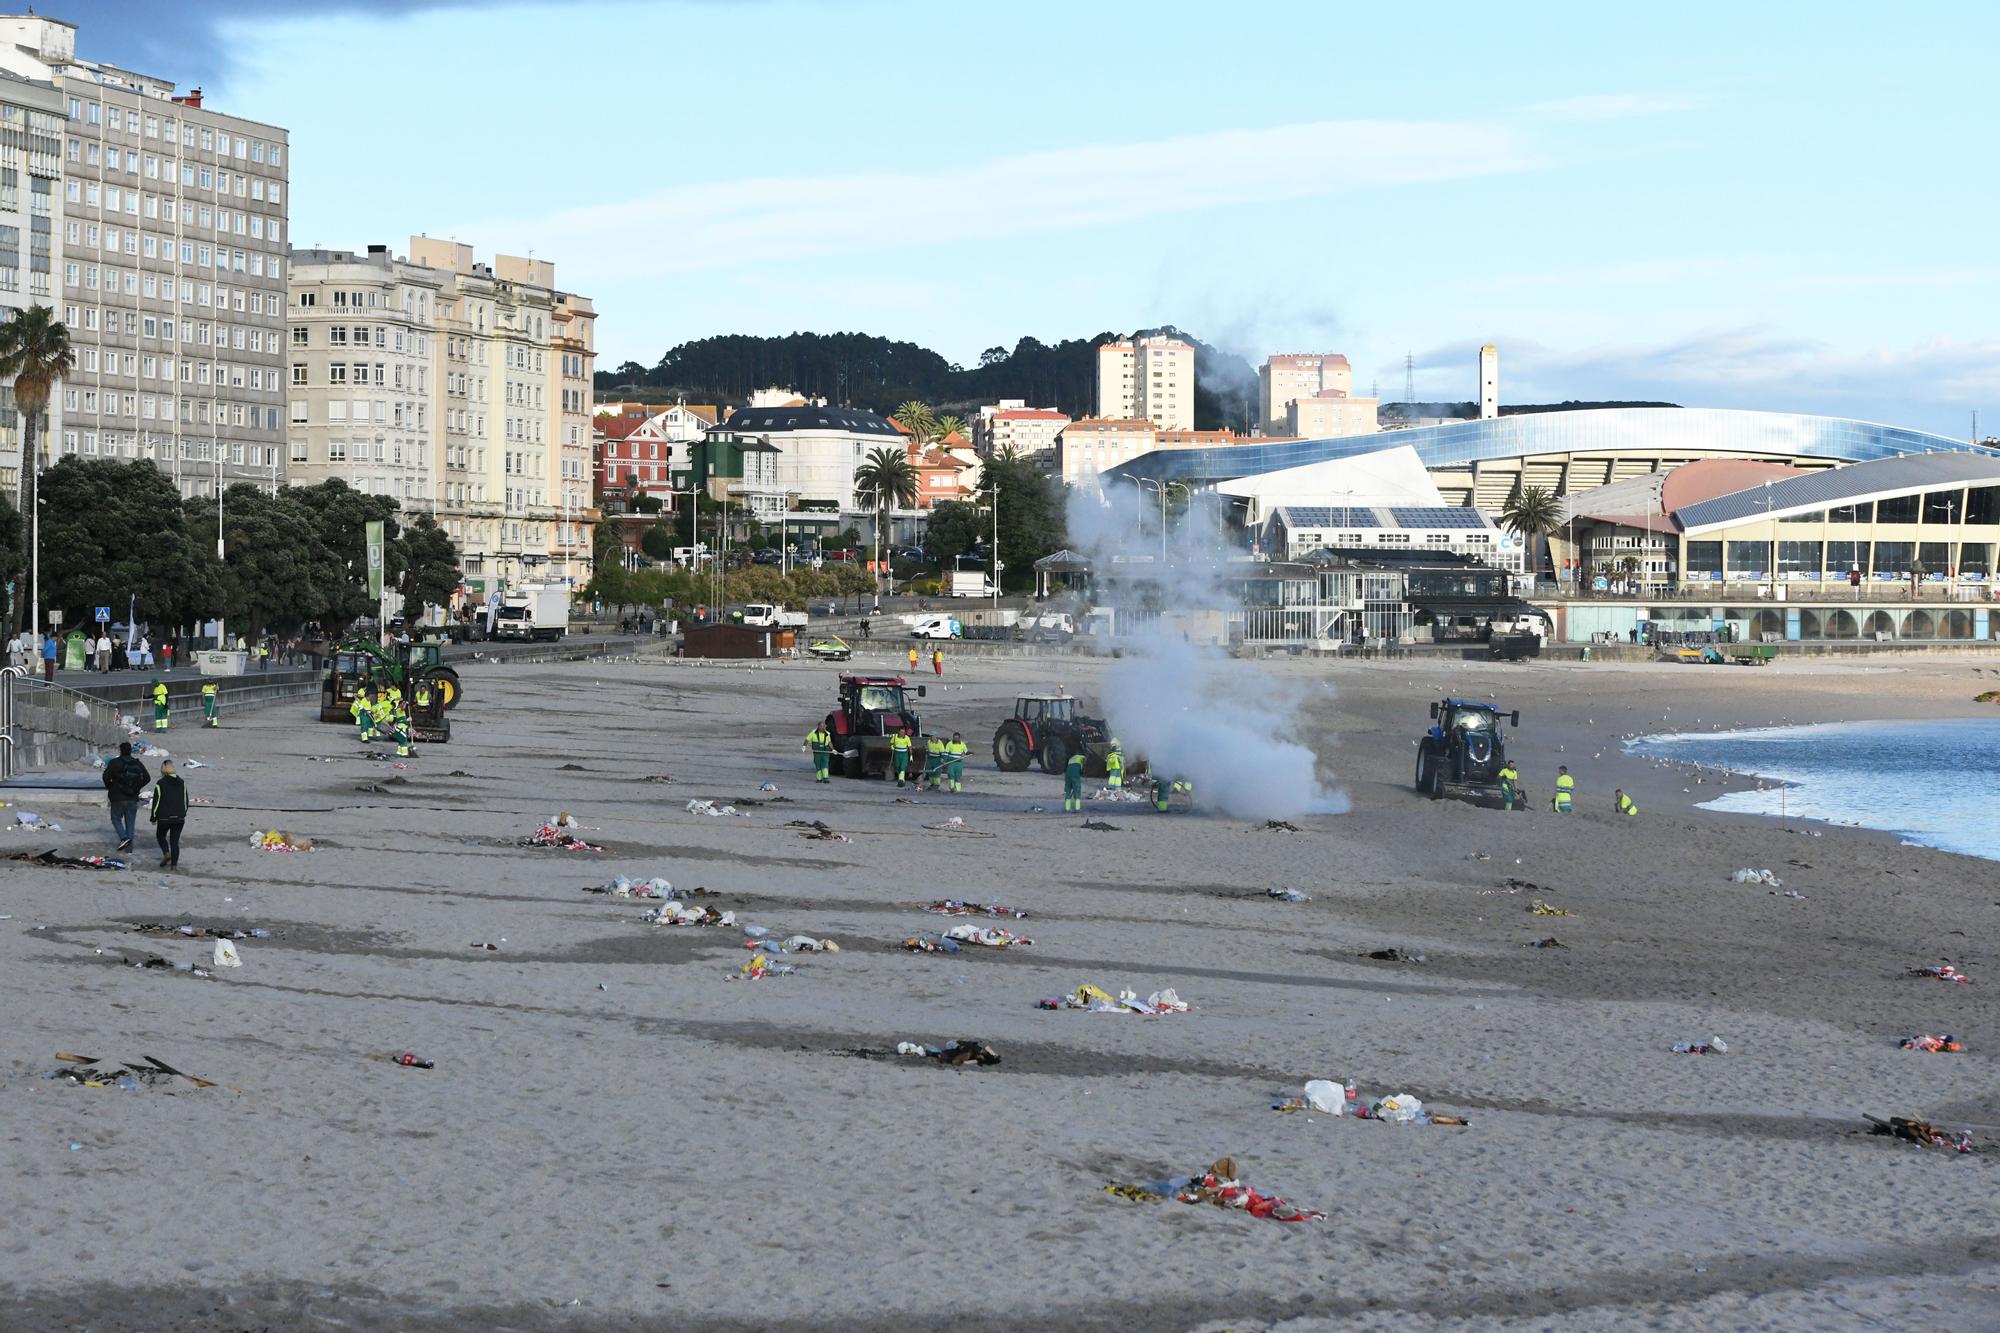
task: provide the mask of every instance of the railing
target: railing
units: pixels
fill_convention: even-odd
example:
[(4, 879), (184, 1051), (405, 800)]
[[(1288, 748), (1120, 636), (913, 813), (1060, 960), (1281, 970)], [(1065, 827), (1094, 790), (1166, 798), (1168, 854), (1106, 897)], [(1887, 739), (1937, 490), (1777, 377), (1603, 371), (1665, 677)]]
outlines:
[(128, 735), (115, 705), (55, 684), (41, 681), (7, 668), (5, 716), (7, 777), (23, 769), (78, 761), (116, 744)]

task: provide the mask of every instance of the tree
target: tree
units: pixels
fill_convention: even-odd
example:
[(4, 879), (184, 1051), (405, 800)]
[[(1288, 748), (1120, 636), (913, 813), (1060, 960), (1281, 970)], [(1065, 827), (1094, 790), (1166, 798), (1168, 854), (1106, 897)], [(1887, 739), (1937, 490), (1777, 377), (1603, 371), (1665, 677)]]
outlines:
[(996, 554), (1002, 566), (1000, 582), (1023, 586), (1033, 581), (1033, 562), (1063, 547), (1067, 541), (1064, 493), (1058, 483), (1041, 472), (1035, 461), (1011, 456), (1000, 456), (987, 460), (981, 472), (981, 488), (998, 486), (999, 549)]
[(931, 509), (926, 531), (925, 547), (930, 558), (946, 569), (951, 568), (956, 557), (974, 546), (988, 530), (984, 519), (977, 506), (965, 501), (942, 501)]
[(895, 506), (907, 507), (915, 503), (919, 482), (918, 473), (903, 448), (883, 447), (872, 451), (865, 462), (854, 473), (855, 492), (873, 496), (876, 501), (875, 537), (878, 558), (885, 544), (888, 513)]
[[(311, 514), (295, 488), (269, 494), (252, 483), (238, 483), (224, 491), (222, 510), (224, 558), (221, 568), (222, 612), (228, 620), (247, 625), (253, 637), (274, 626), (290, 629), (323, 611), (346, 572), (319, 540)], [(215, 550), (218, 518), (214, 503), (205, 497), (183, 501), (187, 528), (194, 543), (204, 552)]]
[[(0, 326), (0, 378), (12, 379), (15, 404), (21, 416), (22, 442), (20, 475), (21, 513), (35, 515), (39, 492), (41, 448), (36, 435), (40, 417), (45, 413), (51, 388), (74, 368), (74, 356), (66, 326), (55, 319), (51, 308), (39, 305), (12, 313)], [(26, 627), (38, 633), (41, 627), (30, 624)]]
[(895, 420), (907, 430), (918, 445), (926, 444), (937, 437), (936, 420), (932, 409), (921, 401), (911, 400), (898, 405), (892, 414)]
[(224, 610), (224, 586), (212, 542), (204, 543), (193, 534), (174, 483), (149, 461), (84, 460), (72, 456), (60, 460), (43, 475), (40, 494), (43, 511), (43, 583), (48, 605), (82, 622), (94, 606), (122, 607), (134, 598), (140, 616), (160, 625), (177, 626)]
[(1007, 359), (1008, 354), (1005, 348), (1000, 346), (995, 346), (987, 349), (980, 354), (979, 363), (982, 368), (989, 368), (1004, 363)]
[(398, 588), (403, 598), (403, 613), (407, 625), (422, 621), (428, 607), (449, 605), (462, 580), (457, 549), (448, 535), (429, 514), (420, 514), (403, 531), (399, 540), (404, 568)]
[(1528, 564), (1530, 571), (1538, 569), (1540, 563), (1536, 556), (1537, 543), (1557, 531), (1563, 521), (1563, 504), (1549, 489), (1539, 486), (1526, 486), (1516, 490), (1500, 513), (1500, 522), (1528, 542), (1530, 558)]
[(673, 526), (663, 521), (649, 525), (644, 531), (641, 538), (641, 551), (654, 561), (671, 561), (678, 541)]
[(624, 567), (626, 550), (620, 526), (615, 519), (604, 519), (596, 524), (593, 531), (593, 568), (600, 572), (612, 566)]
[(0, 581), (10, 582), (19, 585), (21, 575), (25, 568), (24, 525), (20, 513), (4, 495), (0, 495)]
[(644, 514), (657, 514), (663, 509), (663, 502), (658, 496), (647, 494), (640, 494), (633, 499), (631, 507), (635, 513)]
[(934, 423), (934, 440), (943, 441), (954, 435), (964, 438), (967, 430), (966, 423), (962, 417), (948, 414), (937, 417)]

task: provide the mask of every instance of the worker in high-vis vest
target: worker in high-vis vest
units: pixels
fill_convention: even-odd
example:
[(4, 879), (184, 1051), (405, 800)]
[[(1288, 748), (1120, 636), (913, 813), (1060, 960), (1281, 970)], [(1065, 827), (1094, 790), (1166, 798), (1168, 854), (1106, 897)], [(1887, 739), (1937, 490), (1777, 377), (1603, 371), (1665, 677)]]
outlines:
[(165, 684), (154, 678), (152, 682), (151, 696), (154, 707), (154, 730), (161, 732), (168, 730), (169, 720), (168, 688)]
[(917, 670), (919, 661), (919, 656), (917, 648), (913, 646), (908, 651), (907, 656), (908, 660), (909, 670), (913, 673)]
[(1614, 810), (1616, 814), (1623, 816), (1636, 816), (1638, 812), (1636, 804), (1632, 799), (1620, 789), (1614, 789)]
[(360, 740), (365, 743), (373, 738), (373, 713), (367, 685), (363, 683), (358, 686), (349, 710), (356, 724)]
[(419, 713), (426, 712), (431, 706), (431, 691), (428, 681), (419, 681), (414, 692), (415, 710)]
[(890, 739), (890, 746), (897, 788), (905, 787), (911, 755), (911, 739), (907, 731), (900, 731), (893, 734)]
[(407, 758), (412, 756), (411, 739), (412, 731), (409, 713), (400, 704), (393, 706), (389, 723), (396, 743), (396, 755), (401, 758)]
[(1162, 773), (1156, 772), (1152, 780), (1153, 800), (1156, 811), (1163, 813), (1169, 812), (1173, 783)]
[(1575, 780), (1564, 765), (1559, 765), (1559, 772), (1555, 782), (1555, 791), (1551, 801), (1554, 812), (1561, 814), (1572, 814)]
[(949, 743), (941, 735), (927, 737), (926, 773), (932, 790), (942, 791), (946, 789), (949, 781), (950, 761)]
[(218, 687), (217, 682), (210, 680), (204, 682), (201, 688), (201, 694), (205, 725), (211, 728), (219, 727), (218, 702)]
[(373, 720), (372, 730), (377, 738), (386, 738), (392, 733), (396, 707), (390, 691), (385, 689), (378, 692), (372, 704)]
[(949, 759), (949, 775), (950, 789), (955, 793), (963, 791), (963, 776), (965, 757), (969, 750), (969, 746), (962, 738), (960, 733), (954, 732), (947, 748)]
[(1066, 812), (1081, 812), (1082, 808), (1084, 785), (1084, 756), (1081, 750), (1071, 751), (1068, 756), (1064, 772), (1064, 808)]
[(814, 728), (806, 737), (806, 746), (812, 755), (816, 783), (830, 783), (829, 771), (834, 739), (822, 724)]
[(1497, 776), (1505, 810), (1513, 811), (1519, 793), (1519, 774), (1511, 759), (1504, 762)]
[(1113, 790), (1122, 790), (1124, 763), (1120, 742), (1115, 737), (1110, 740), (1105, 760), (1107, 776), (1107, 787)]

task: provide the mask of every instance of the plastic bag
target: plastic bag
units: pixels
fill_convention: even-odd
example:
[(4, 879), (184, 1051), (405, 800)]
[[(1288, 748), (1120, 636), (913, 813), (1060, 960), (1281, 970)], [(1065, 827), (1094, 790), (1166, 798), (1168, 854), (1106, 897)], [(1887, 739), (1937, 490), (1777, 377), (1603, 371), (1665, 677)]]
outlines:
[(214, 942), (212, 961), (214, 967), (240, 967), (242, 964), (240, 956), (233, 942), (227, 939), (218, 938)]
[(1303, 1090), (1306, 1101), (1313, 1110), (1332, 1115), (1343, 1115), (1346, 1108), (1346, 1095), (1344, 1085), (1328, 1080), (1312, 1080), (1305, 1083)]

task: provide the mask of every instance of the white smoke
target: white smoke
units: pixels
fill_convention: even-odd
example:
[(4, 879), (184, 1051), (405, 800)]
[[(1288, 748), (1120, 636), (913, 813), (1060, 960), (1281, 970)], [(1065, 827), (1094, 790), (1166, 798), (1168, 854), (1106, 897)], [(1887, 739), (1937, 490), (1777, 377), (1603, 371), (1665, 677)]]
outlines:
[(1214, 545), (1217, 523), (1214, 506), (1198, 502), (1169, 529), (1168, 546), (1181, 560), (1165, 569), (1159, 565), (1159, 510), (1144, 503), (1152, 498), (1121, 486), (1106, 495), (1087, 488), (1072, 491), (1068, 509), (1071, 544), (1090, 555), (1099, 580), (1114, 579), (1123, 604), (1160, 610), (1161, 616), (1119, 639), (1124, 654), (1104, 674), (1103, 705), (1107, 724), (1128, 757), (1145, 756), (1155, 774), (1193, 782), (1199, 806), (1244, 818), (1281, 819), (1302, 815), (1345, 813), (1351, 806), (1345, 794), (1322, 783), (1296, 686), (1187, 632), (1191, 616), (1211, 615), (1234, 604), (1222, 584), (1224, 567), (1200, 554)]

